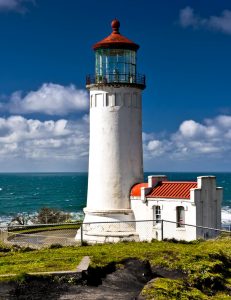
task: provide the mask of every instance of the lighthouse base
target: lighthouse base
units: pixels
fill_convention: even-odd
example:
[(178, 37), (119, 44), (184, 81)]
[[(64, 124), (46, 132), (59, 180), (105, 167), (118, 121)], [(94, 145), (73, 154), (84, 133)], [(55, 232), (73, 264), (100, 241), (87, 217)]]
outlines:
[(129, 209), (107, 210), (91, 210), (87, 209), (84, 209), (85, 215), (84, 221), (82, 225), (82, 229), (79, 229), (75, 238), (78, 241), (83, 241), (91, 244), (98, 243), (104, 243), (109, 242), (113, 243), (123, 241), (139, 241), (139, 237), (136, 231), (136, 226), (134, 220), (134, 215), (133, 210)]

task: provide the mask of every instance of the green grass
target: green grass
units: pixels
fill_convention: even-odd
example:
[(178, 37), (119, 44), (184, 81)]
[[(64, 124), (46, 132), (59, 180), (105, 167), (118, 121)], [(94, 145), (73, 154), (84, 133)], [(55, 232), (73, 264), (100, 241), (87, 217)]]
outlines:
[(31, 227), (31, 226), (25, 229), (17, 229), (17, 227), (13, 229), (9, 230), (10, 232), (17, 233), (35, 233), (47, 231), (57, 230), (74, 229), (78, 229), (80, 228), (80, 224), (65, 224), (61, 225), (53, 225), (51, 226), (47, 225), (39, 226), (35, 226)]
[(144, 296), (146, 300), (158, 299), (159, 300), (178, 300), (193, 299), (197, 300), (204, 299), (208, 299), (208, 297), (199, 290), (193, 287), (186, 287), (183, 281), (181, 280), (174, 280), (163, 278), (156, 278), (152, 283), (147, 285), (142, 291), (142, 296)]
[[(155, 299), (226, 299), (228, 292), (225, 287), (230, 288), (231, 282), (231, 240), (229, 237), (210, 241), (203, 242), (203, 241), (185, 244), (182, 243), (164, 242), (153, 241), (152, 243), (139, 242), (127, 242), (115, 244), (108, 244), (79, 247), (65, 247), (54, 249), (45, 249), (29, 251), (21, 250), (0, 246), (0, 274), (14, 273), (14, 274), (49, 271), (74, 270), (84, 255), (90, 256), (92, 267), (100, 266), (102, 267), (111, 262), (119, 263), (124, 259), (133, 257), (143, 260), (148, 259), (152, 266), (161, 266), (171, 270), (179, 270), (185, 274), (183, 279), (176, 280), (164, 279), (159, 279), (154, 282), (154, 286), (148, 287), (143, 291), (146, 299), (152, 299), (152, 294), (155, 290)], [(183, 298), (178, 298), (181, 293)]]
[(15, 274), (35, 272), (61, 271), (64, 270), (75, 270), (78, 264), (83, 257), (82, 253), (79, 253), (78, 248), (66, 247), (65, 248), (51, 249), (46, 249), (29, 251), (25, 251), (21, 250), (17, 251), (4, 252), (0, 253), (0, 274)]

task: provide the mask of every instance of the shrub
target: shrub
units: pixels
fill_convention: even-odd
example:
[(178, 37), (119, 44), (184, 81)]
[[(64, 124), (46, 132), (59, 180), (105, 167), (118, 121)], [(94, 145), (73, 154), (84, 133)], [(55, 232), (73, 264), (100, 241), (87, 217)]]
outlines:
[(53, 243), (55, 244), (51, 244), (49, 248), (52, 249), (56, 249), (61, 248), (64, 246), (58, 243)]
[(70, 214), (65, 212), (63, 212), (54, 208), (51, 208), (45, 207), (40, 210), (37, 217), (38, 223), (45, 224), (59, 223), (66, 222), (70, 219)]

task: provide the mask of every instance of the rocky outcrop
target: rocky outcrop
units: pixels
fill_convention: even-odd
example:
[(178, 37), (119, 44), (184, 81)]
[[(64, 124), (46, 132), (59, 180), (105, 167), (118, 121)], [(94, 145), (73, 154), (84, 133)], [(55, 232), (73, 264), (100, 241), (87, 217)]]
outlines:
[(36, 276), (26, 275), (22, 278), (10, 283), (0, 283), (0, 300), (10, 300), (18, 299), (27, 300), (55, 300), (59, 299), (66, 300), (79, 300), (77, 299), (86, 300), (115, 300), (127, 300), (136, 299), (144, 286), (153, 276), (151, 267), (148, 261), (140, 261), (136, 259), (128, 259), (123, 261), (118, 265), (112, 263), (105, 267), (101, 268), (88, 268), (88, 270), (81, 273), (50, 276)]

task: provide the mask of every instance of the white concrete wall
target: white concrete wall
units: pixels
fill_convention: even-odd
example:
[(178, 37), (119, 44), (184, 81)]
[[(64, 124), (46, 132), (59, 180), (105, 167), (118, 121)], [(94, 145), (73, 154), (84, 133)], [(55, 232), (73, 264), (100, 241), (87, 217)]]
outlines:
[[(195, 225), (196, 223), (196, 208), (193, 202), (189, 200), (175, 199), (164, 199), (152, 200), (150, 197), (145, 204), (141, 200), (135, 199), (135, 196), (131, 200), (131, 204), (136, 220), (151, 220), (154, 218), (153, 213), (153, 206), (161, 206), (161, 219), (169, 221), (176, 222), (177, 221), (176, 212), (176, 206), (183, 206), (185, 209), (185, 223)], [(170, 223), (164, 222), (163, 227), (163, 231), (164, 237), (169, 239), (174, 238), (180, 240), (184, 240), (188, 241), (196, 239), (196, 228), (187, 226), (178, 228), (175, 223)], [(137, 224), (136, 230), (139, 235), (141, 240), (149, 240), (156, 239), (161, 240), (161, 224), (154, 225), (153, 222), (142, 222)]]
[[(143, 203), (138, 196), (138, 198), (134, 197), (131, 197), (131, 207), (134, 213), (135, 219), (136, 221), (143, 220), (152, 220), (153, 218), (153, 214), (148, 202), (144, 203)], [(141, 241), (145, 240), (150, 241), (154, 238), (156, 238), (157, 237), (153, 235), (153, 222), (148, 221), (144, 222), (136, 222), (136, 231), (138, 234)]]
[[(184, 207), (185, 218), (185, 222), (186, 224), (195, 225), (196, 223), (196, 208), (193, 202), (187, 199), (163, 199), (163, 201), (158, 201), (159, 205), (162, 205), (162, 218), (167, 221), (177, 222), (177, 207), (180, 206)], [(177, 227), (177, 224), (173, 223), (164, 222), (164, 238), (168, 238), (169, 239), (174, 238), (178, 240), (184, 240), (188, 241), (197, 239), (196, 238), (196, 228), (194, 227), (189, 226), (185, 225), (184, 227)], [(154, 200), (151, 204), (155, 204)]]
[(102, 90), (93, 86), (90, 91), (90, 139), (89, 162), (88, 185), (87, 210), (106, 210), (129, 209), (130, 205), (129, 195), (131, 186), (138, 182), (143, 182), (143, 164), (142, 141), (141, 97), (141, 90), (137, 88), (127, 87), (112, 87), (104, 86)]
[[(216, 176), (202, 176), (198, 178), (198, 188), (192, 191), (191, 192), (191, 197), (195, 202), (197, 210), (196, 224), (199, 226), (214, 228), (221, 228), (221, 204), (223, 196), (223, 189), (216, 186)], [(215, 237), (218, 233), (215, 231), (203, 229), (197, 229), (197, 238), (202, 237)]]

